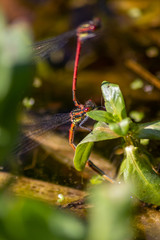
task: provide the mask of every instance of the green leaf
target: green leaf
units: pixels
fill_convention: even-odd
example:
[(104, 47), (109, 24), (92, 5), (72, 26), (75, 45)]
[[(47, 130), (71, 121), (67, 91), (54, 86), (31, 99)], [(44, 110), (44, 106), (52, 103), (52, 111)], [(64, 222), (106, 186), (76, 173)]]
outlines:
[(142, 88), (144, 85), (144, 83), (142, 79), (138, 78), (134, 80), (130, 85), (130, 86), (132, 90), (136, 90)]
[(142, 121), (142, 120), (145, 116), (144, 112), (135, 111), (131, 111), (129, 114), (129, 115), (135, 122), (139, 122)]
[(91, 152), (91, 150), (94, 144), (93, 142), (88, 142), (90, 143), (79, 144), (77, 145), (74, 158), (74, 165), (76, 169), (76, 170), (81, 171), (84, 169), (87, 161)]
[(105, 105), (107, 112), (111, 113), (113, 116), (115, 120), (116, 118), (118, 123), (119, 122), (123, 119), (127, 117), (125, 105), (124, 101), (123, 96), (120, 89), (118, 85), (114, 84), (104, 81), (101, 86), (103, 96), (105, 101)]
[(90, 182), (92, 185), (101, 184), (104, 180), (104, 178), (102, 176), (98, 175), (94, 175), (90, 180)]
[(100, 110), (94, 110), (87, 113), (87, 115), (91, 118), (96, 121), (102, 122), (111, 123), (115, 122), (114, 118), (112, 114), (108, 112)]
[(144, 145), (148, 145), (150, 140), (148, 139), (140, 139), (140, 144), (146, 146)]
[(160, 140), (160, 121), (153, 121), (155, 122), (151, 122), (142, 124), (137, 124), (137, 127), (134, 132), (135, 137), (141, 139), (147, 139)]
[(111, 130), (107, 124), (103, 122), (98, 122), (95, 126), (92, 132), (87, 135), (79, 144), (83, 144), (89, 142), (96, 142), (106, 140), (113, 139), (121, 137)]
[(93, 146), (93, 142), (94, 142), (111, 139), (121, 137), (112, 131), (110, 129), (106, 123), (102, 122), (98, 122), (92, 132), (89, 134), (78, 144), (75, 152), (74, 161), (75, 168), (79, 171), (81, 171), (83, 170), (88, 159), (92, 148)]
[(123, 119), (121, 122), (117, 123), (113, 123), (109, 124), (109, 128), (113, 131), (120, 136), (126, 136), (128, 132), (130, 126), (130, 122), (131, 122), (130, 118), (127, 118)]
[(130, 183), (134, 186), (131, 191), (136, 197), (145, 202), (153, 204), (160, 205), (160, 177), (153, 170), (150, 161), (151, 160), (149, 154), (143, 152), (140, 148), (132, 146), (127, 146), (125, 149), (126, 157), (122, 165), (120, 170), (120, 174), (124, 176), (123, 177), (125, 181)]

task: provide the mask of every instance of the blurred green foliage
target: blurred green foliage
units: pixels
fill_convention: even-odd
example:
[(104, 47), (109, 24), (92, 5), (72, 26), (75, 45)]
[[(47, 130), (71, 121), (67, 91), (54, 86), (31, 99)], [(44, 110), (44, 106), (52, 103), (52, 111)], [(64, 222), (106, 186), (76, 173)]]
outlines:
[(135, 111), (131, 111), (129, 114), (129, 115), (135, 122), (139, 122), (143, 120), (142, 119), (144, 118), (144, 113), (142, 112)]
[(19, 102), (23, 97), (31, 84), (33, 77), (33, 65), (31, 60), (32, 56), (31, 48), (27, 46), (31, 45), (31, 36), (29, 28), (26, 23), (22, 22), (18, 22), (9, 26), (5, 21), (5, 19), (2, 13), (0, 13), (0, 74), (1, 72), (0, 81), (0, 154), (0, 161), (3, 161), (5, 154), (9, 152), (14, 141), (16, 137), (17, 129), (17, 120), (18, 106)]
[(102, 184), (92, 189), (92, 199), (89, 201), (92, 205), (89, 211), (89, 220), (88, 224), (77, 217), (63, 210), (53, 208), (43, 203), (34, 200), (14, 197), (6, 192), (0, 193), (0, 239), (7, 240), (20, 240), (37, 239), (42, 240), (46, 239), (48, 240), (52, 239), (57, 240), (98, 240), (108, 239), (113, 240), (121, 240), (128, 239), (132, 236), (130, 227), (131, 205), (131, 200), (129, 195), (127, 186)]
[(42, 203), (33, 200), (20, 198), (16, 198), (7, 194), (0, 195), (0, 239), (9, 240), (19, 240), (38, 239), (40, 240), (45, 239), (49, 240), (52, 239), (59, 240), (84, 239), (85, 229), (84, 225), (81, 221), (70, 215), (57, 210)]
[(90, 211), (89, 217), (90, 221), (89, 223), (88, 240), (107, 240), (105, 239), (113, 240), (130, 239), (132, 238), (132, 234), (130, 222), (132, 209), (131, 204), (131, 199), (129, 193), (129, 186), (121, 184), (108, 185), (108, 186), (102, 184), (93, 189), (91, 202), (94, 207)]

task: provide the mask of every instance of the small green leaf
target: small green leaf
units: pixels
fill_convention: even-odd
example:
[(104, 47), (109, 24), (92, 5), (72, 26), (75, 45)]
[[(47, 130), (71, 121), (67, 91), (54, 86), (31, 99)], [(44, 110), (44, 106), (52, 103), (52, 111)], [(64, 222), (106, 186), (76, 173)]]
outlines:
[(125, 118), (127, 119), (123, 119), (121, 122), (117, 123), (113, 123), (109, 124), (109, 128), (113, 131), (120, 136), (126, 136), (128, 132), (130, 126), (130, 122), (131, 122), (130, 118)]
[(90, 179), (90, 183), (93, 185), (96, 185), (102, 183), (104, 180), (105, 179), (101, 176), (99, 175), (95, 175)]
[(112, 114), (108, 112), (100, 110), (94, 110), (87, 113), (87, 115), (91, 118), (96, 121), (102, 122), (111, 123), (115, 122), (114, 118)]
[(133, 111), (132, 110), (129, 114), (130, 117), (136, 122), (140, 122), (144, 117), (145, 116), (143, 112)]
[(140, 148), (132, 146), (127, 146), (125, 149), (126, 157), (122, 165), (120, 170), (120, 174), (124, 176), (123, 177), (125, 181), (130, 183), (134, 186), (132, 190), (133, 195), (134, 193), (136, 197), (145, 202), (153, 204), (160, 205), (160, 178), (153, 170), (150, 161), (151, 160), (149, 155), (145, 152), (143, 152)]
[(130, 86), (132, 90), (136, 90), (142, 88), (144, 84), (142, 79), (138, 78), (134, 80), (130, 85)]
[(81, 171), (84, 169), (87, 161), (91, 152), (91, 150), (94, 144), (93, 142), (88, 142), (90, 143), (78, 144), (75, 152), (74, 161), (73, 159), (74, 163), (74, 167), (75, 165), (76, 170)]
[(149, 144), (149, 141), (151, 140), (147, 139), (140, 139), (140, 144), (144, 145), (144, 146)]
[(160, 121), (153, 121), (155, 122), (151, 122), (142, 124), (137, 124), (137, 128), (135, 130), (134, 134), (136, 138), (143, 139), (147, 139), (160, 140)]
[(123, 119), (127, 117), (125, 105), (124, 101), (123, 96), (120, 89), (118, 85), (114, 84), (104, 81), (101, 86), (102, 90), (102, 93), (105, 101), (105, 105), (107, 112), (111, 113), (114, 117), (115, 120), (116, 118), (118, 123), (119, 122)]

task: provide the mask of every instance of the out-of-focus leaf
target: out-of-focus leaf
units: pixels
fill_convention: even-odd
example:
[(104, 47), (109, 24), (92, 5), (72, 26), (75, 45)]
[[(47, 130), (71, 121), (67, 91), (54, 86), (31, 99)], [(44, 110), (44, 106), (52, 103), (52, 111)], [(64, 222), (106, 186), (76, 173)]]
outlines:
[(142, 79), (137, 78), (137, 79), (134, 80), (130, 85), (130, 86), (132, 90), (136, 90), (142, 88), (144, 84), (142, 80)]
[(0, 15), (1, 22), (0, 27), (1, 36), (0, 37), (0, 71), (1, 75), (0, 84), (0, 153), (0, 161), (4, 159), (4, 157), (9, 151), (11, 147), (16, 136), (17, 128), (17, 116), (18, 108), (17, 108), (19, 101), (23, 98), (25, 93), (28, 89), (31, 84), (34, 72), (33, 69), (31, 48), (25, 46), (31, 44), (31, 36), (30, 31), (28, 26), (22, 22), (19, 22), (13, 25), (9, 26), (5, 21), (4, 16)]
[(142, 124), (137, 124), (137, 127), (135, 128), (134, 135), (136, 138), (143, 139), (147, 139), (160, 140), (160, 121), (153, 121), (155, 122), (151, 122)]
[(118, 85), (114, 84), (104, 81), (101, 86), (103, 96), (105, 101), (105, 105), (107, 112), (111, 113), (116, 121), (116, 122), (120, 122), (123, 119), (127, 117), (126, 111), (125, 104), (123, 97), (123, 96), (120, 89)]
[(131, 205), (131, 201), (129, 193), (129, 187), (126, 185), (118, 184), (110, 185), (106, 184), (102, 184), (93, 189), (91, 203), (92, 207), (93, 206), (90, 210), (89, 215), (90, 220), (89, 225), (88, 240), (117, 240), (132, 239), (132, 233), (130, 227)]
[(134, 195), (139, 199), (145, 202), (154, 204), (159, 205), (160, 205), (160, 176), (157, 175), (153, 170), (150, 161), (150, 156), (146, 153), (145, 153), (140, 149), (131, 145), (132, 146), (127, 146), (125, 149), (126, 156), (122, 165), (121, 164), (120, 174), (124, 176), (123, 177), (125, 181), (130, 183), (134, 186), (131, 190)]
[(84, 238), (86, 231), (84, 224), (78, 219), (64, 212), (55, 209), (43, 203), (36, 201), (27, 199), (19, 198), (14, 198), (11, 196), (6, 195), (2, 196), (1, 194), (0, 199), (0, 226), (1, 224), (0, 233), (0, 239), (13, 240), (20, 240), (37, 239), (41, 240), (45, 239), (50, 240), (79, 240)]
[(87, 113), (87, 115), (91, 118), (96, 121), (110, 123), (116, 122), (115, 121), (112, 114), (108, 112), (100, 110), (94, 110)]
[(144, 117), (144, 113), (142, 112), (135, 111), (131, 111), (129, 114), (130, 117), (136, 122), (140, 122)]
[(113, 131), (120, 136), (124, 136), (127, 135), (130, 125), (131, 120), (129, 119), (131, 118), (126, 118), (121, 121), (122, 122), (117, 123), (113, 123), (109, 124), (109, 128)]
[(150, 140), (148, 139), (140, 139), (140, 144), (144, 145), (148, 145)]
[(105, 179), (101, 176), (99, 175), (95, 175), (90, 179), (90, 183), (94, 185), (102, 183), (104, 180)]

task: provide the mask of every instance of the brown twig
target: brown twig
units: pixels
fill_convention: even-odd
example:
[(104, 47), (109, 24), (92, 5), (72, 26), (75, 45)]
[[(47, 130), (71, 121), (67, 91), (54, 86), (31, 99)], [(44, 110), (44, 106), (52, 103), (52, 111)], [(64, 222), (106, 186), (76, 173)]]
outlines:
[(126, 66), (141, 77), (147, 81), (151, 84), (153, 85), (160, 90), (160, 80), (157, 78), (143, 67), (141, 65), (134, 61), (130, 59), (131, 60), (127, 60), (125, 64), (126, 64)]

